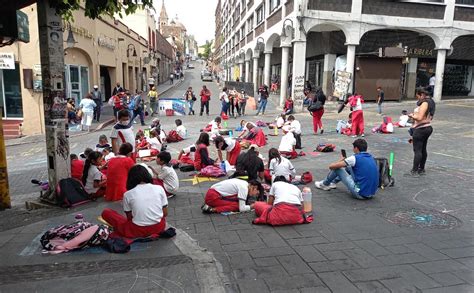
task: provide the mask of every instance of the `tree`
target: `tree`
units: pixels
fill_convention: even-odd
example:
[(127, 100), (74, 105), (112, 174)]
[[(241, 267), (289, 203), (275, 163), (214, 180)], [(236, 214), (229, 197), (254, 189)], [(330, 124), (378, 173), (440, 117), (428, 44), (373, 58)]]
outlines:
[(210, 56), (211, 55), (212, 41), (207, 40), (205, 44), (206, 45), (201, 46), (201, 48), (204, 48), (204, 53), (202, 54), (202, 58), (207, 60)]

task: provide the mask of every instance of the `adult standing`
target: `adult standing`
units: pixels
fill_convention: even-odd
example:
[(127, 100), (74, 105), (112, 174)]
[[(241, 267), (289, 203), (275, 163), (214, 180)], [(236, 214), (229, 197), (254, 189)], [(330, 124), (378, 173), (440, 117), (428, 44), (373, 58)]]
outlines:
[(377, 100), (378, 114), (381, 115), (382, 115), (382, 105), (384, 101), (384, 93), (383, 89), (379, 86), (378, 88), (377, 86), (377, 94), (378, 92)]
[(98, 89), (98, 85), (94, 85), (93, 87), (93, 91), (91, 92), (92, 96), (92, 100), (96, 103), (96, 107), (94, 108), (93, 117), (98, 123), (100, 121), (101, 109), (101, 108), (103, 104), (102, 98), (102, 94), (100, 90)]
[(267, 85), (262, 85), (259, 89), (258, 91), (260, 96), (259, 99), (259, 105), (256, 116), (257, 114), (258, 116), (261, 111), (263, 116), (264, 115), (268, 100), (269, 94)]
[(429, 84), (428, 88), (429, 92), (426, 94), (430, 94), (428, 95), (433, 96), (434, 92), (435, 82), (436, 84), (436, 78), (435, 74), (432, 74), (429, 80)]
[(138, 90), (136, 95), (133, 98), (133, 113), (131, 121), (133, 121), (133, 123), (137, 123), (135, 121), (135, 119), (138, 115), (140, 118), (141, 125), (144, 126), (146, 125), (144, 121), (144, 108), (145, 104), (143, 99), (142, 96), (143, 92), (140, 90)]
[(227, 94), (227, 89), (225, 86), (222, 90), (221, 94), (219, 95), (219, 99), (221, 102), (221, 115), (224, 114), (226, 114), (226, 116), (229, 109), (229, 101), (230, 103), (228, 92)]
[(185, 93), (184, 95), (185, 99), (187, 102), (189, 106), (189, 111), (188, 115), (195, 115), (195, 111), (193, 109), (194, 102), (196, 101), (196, 97), (192, 89), (192, 87), (188, 87), (188, 89)]
[(245, 110), (248, 97), (243, 89), (241, 92), (241, 94), (238, 94), (238, 105), (239, 105), (238, 109), (240, 110), (239, 115), (239, 116), (241, 115), (245, 116)]
[(158, 114), (157, 110), (158, 108), (158, 93), (155, 86), (152, 86), (149, 91), (147, 95), (148, 99), (149, 99), (151, 111), (151, 115), (152, 117), (156, 114)]
[(423, 88), (416, 91), (416, 96), (418, 100), (417, 105), (413, 113), (407, 115), (415, 121), (412, 128), (411, 127), (412, 133), (413, 146), (414, 154), (413, 167), (408, 175), (416, 177), (425, 174), (425, 166), (427, 159), (427, 143), (429, 138), (433, 131), (431, 124), (435, 111), (436, 105), (433, 99), (427, 96), (427, 93)]
[(169, 77), (170, 81), (170, 84), (173, 84), (174, 78), (174, 74), (172, 73), (171, 72)]
[(206, 85), (203, 85), (200, 93), (201, 101), (200, 116), (204, 115), (203, 114), (204, 108), (206, 108), (206, 113), (208, 117), (209, 115), (209, 102), (211, 98), (211, 93), (209, 89), (207, 89)]
[(92, 99), (92, 96), (89, 92), (81, 101), (79, 106), (82, 111), (82, 113), (81, 130), (85, 130), (89, 131), (90, 130), (91, 122), (92, 124), (94, 110), (97, 105), (96, 104)]
[(117, 82), (116, 84), (116, 88), (115, 86), (112, 93), (113, 96), (116, 95), (121, 92), (124, 92), (124, 89), (121, 87), (120, 82)]
[(324, 93), (320, 87), (316, 92), (314, 97), (311, 102), (313, 104), (318, 104), (319, 108), (314, 111), (310, 113), (313, 119), (313, 130), (315, 135), (319, 134), (318, 133), (318, 129), (320, 129), (320, 134), (323, 134), (324, 132), (322, 121), (322, 117), (324, 113), (324, 106), (326, 101), (326, 97)]

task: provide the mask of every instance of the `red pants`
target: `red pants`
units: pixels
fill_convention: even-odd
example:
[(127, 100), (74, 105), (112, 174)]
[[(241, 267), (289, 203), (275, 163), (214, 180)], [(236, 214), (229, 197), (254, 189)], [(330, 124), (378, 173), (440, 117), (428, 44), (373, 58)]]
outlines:
[(236, 141), (236, 143), (234, 148), (230, 153), (229, 151), (228, 161), (230, 164), (230, 165), (234, 166), (236, 164), (237, 158), (239, 155), (241, 151), (241, 147), (239, 142)]
[(130, 238), (136, 238), (147, 237), (153, 235), (157, 235), (164, 231), (166, 226), (166, 222), (165, 217), (161, 219), (160, 223), (148, 226), (139, 226), (135, 224), (124, 216), (113, 210), (106, 207), (102, 213), (102, 218), (107, 222), (113, 226), (114, 232), (123, 237)]
[(153, 182), (151, 182), (155, 185), (157, 185), (163, 187), (164, 190), (167, 196), (171, 195), (170, 194), (166, 189), (164, 185), (164, 184), (163, 180), (157, 178), (153, 178)]
[(228, 196), (224, 198), (217, 191), (213, 189), (209, 189), (206, 194), (205, 199), (205, 203), (214, 209), (217, 213), (228, 212), (238, 212), (239, 210), (239, 204), (238, 200), (237, 195)]
[(255, 224), (268, 224), (274, 226), (287, 225), (300, 224), (304, 223), (303, 212), (302, 214), (301, 206), (291, 205), (293, 204), (281, 203), (273, 206), (263, 202), (256, 202), (254, 205), (255, 212), (257, 217), (253, 222)]
[(364, 122), (363, 111), (361, 110), (357, 110), (352, 112), (352, 135), (359, 135), (364, 134)]
[(265, 182), (271, 184), (272, 180), (272, 176), (269, 169), (265, 169), (264, 172), (264, 178)]
[(318, 133), (318, 128), (324, 129), (323, 128), (322, 120), (321, 120), (324, 113), (324, 108), (320, 108), (320, 109), (313, 112), (311, 114), (313, 118), (313, 129), (314, 133)]
[(294, 159), (298, 157), (298, 153), (294, 150), (290, 152), (280, 151), (280, 153), (281, 155), (288, 159)]

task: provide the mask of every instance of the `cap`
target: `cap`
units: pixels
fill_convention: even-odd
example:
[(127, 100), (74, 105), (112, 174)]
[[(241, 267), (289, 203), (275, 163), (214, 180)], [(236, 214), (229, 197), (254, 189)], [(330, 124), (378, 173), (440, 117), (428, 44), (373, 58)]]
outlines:
[(92, 87), (97, 88), (98, 88), (98, 85), (95, 85)]

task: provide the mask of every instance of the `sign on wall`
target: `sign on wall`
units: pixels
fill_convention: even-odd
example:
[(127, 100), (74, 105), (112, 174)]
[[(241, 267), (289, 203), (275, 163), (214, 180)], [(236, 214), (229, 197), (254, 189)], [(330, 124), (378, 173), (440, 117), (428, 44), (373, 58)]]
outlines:
[(12, 53), (0, 53), (0, 69), (9, 70), (14, 70), (15, 68), (15, 63), (14, 54)]
[(337, 71), (335, 84), (334, 89), (333, 96), (340, 98), (342, 98), (347, 94), (351, 80), (351, 73), (344, 71)]
[(36, 92), (42, 92), (42, 80), (41, 65), (39, 64), (35, 64), (33, 67), (33, 91)]

